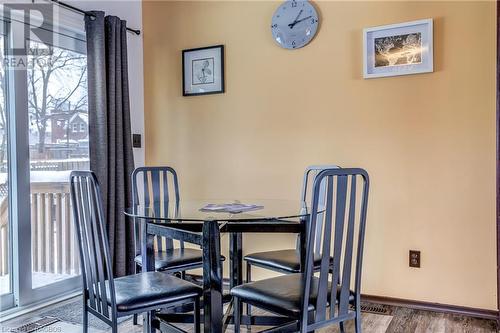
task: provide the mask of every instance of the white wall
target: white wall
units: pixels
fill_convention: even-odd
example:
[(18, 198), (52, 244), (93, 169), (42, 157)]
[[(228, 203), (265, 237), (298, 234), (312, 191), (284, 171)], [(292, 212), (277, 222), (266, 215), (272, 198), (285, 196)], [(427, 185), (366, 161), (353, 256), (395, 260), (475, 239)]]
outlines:
[[(142, 134), (142, 148), (134, 148), (135, 167), (144, 165), (145, 158), (144, 149), (144, 102), (143, 79), (143, 39), (142, 34), (138, 36), (132, 33), (128, 33), (128, 51), (129, 79), (132, 133)], [(85, 10), (102, 10), (108, 15), (115, 15), (127, 21), (127, 26), (136, 29), (142, 30), (142, 4), (140, 0), (131, 0), (125, 1), (119, 0), (99, 1), (71, 0), (66, 2)]]

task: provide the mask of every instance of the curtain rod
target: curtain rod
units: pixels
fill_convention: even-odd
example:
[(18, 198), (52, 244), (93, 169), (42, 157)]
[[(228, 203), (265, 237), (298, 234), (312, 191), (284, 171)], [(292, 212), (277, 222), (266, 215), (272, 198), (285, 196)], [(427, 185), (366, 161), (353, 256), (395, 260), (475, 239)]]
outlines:
[[(82, 14), (92, 16), (90, 17), (95, 17), (95, 15), (87, 11), (81, 9), (74, 6), (58, 0), (50, 0), (50, 1), (68, 9)], [(134, 29), (127, 27), (126, 30), (133, 33), (137, 35), (141, 35), (141, 31), (137, 29)]]

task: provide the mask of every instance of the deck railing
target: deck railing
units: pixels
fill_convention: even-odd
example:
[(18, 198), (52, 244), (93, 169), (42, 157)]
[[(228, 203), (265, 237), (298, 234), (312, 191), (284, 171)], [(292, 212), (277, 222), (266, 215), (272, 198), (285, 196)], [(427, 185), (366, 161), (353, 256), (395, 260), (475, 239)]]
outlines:
[(8, 261), (9, 255), (9, 248), (8, 246), (9, 242), (8, 217), (8, 206), (6, 197), (2, 197), (0, 204), (0, 276), (8, 275), (9, 265)]
[(31, 187), (31, 216), (32, 238), (32, 267), (34, 272), (39, 272), (63, 274), (79, 274), (78, 250), (75, 235), (75, 231), (72, 219), (71, 203), (68, 183), (34, 183)]
[[(31, 183), (31, 226), (32, 268), (33, 272), (75, 275), (80, 272), (75, 231), (72, 220), (71, 202), (68, 182), (49, 182), (45, 183)], [(8, 201), (5, 197), (0, 204), (0, 276), (8, 274), (8, 226)]]

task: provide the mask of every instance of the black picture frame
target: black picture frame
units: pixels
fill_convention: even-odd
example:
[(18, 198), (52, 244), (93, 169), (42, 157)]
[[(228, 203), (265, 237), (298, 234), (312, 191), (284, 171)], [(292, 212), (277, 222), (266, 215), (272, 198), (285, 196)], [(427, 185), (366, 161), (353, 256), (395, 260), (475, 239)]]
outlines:
[[(183, 96), (195, 96), (217, 94), (225, 93), (225, 73), (224, 68), (225, 64), (224, 57), (224, 45), (214, 45), (212, 46), (202, 47), (198, 48), (186, 49), (182, 51), (182, 92)], [(218, 49), (220, 50), (220, 63), (218, 63), (220, 70), (220, 88), (214, 90), (199, 92), (189, 92), (186, 86), (188, 84), (192, 85), (193, 79), (192, 77), (190, 82), (186, 82), (186, 75), (187, 71), (186, 66), (190, 65), (193, 66), (193, 63), (186, 63), (186, 55), (190, 53), (195, 53), (201, 51), (214, 50)], [(196, 59), (197, 61), (204, 60), (208, 59), (204, 57), (200, 57), (200, 59)], [(213, 58), (214, 65), (214, 69), (217, 59)], [(193, 75), (193, 70), (191, 67), (190, 73)], [(215, 72), (212, 76), (216, 77)], [(202, 82), (197, 84), (202, 85)]]

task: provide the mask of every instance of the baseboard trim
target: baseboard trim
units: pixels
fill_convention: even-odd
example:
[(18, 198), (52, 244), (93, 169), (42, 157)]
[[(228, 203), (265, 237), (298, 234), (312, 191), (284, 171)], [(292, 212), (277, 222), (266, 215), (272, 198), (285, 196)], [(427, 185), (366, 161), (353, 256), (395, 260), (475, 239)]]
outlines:
[(363, 301), (395, 306), (401, 307), (405, 307), (413, 309), (430, 311), (448, 313), (466, 316), (499, 321), (499, 311), (491, 310), (444, 304), (396, 298), (390, 297), (370, 295), (363, 295), (361, 297)]
[[(420, 310), (440, 312), (472, 317), (491, 320), (499, 321), (500, 316), (499, 311), (461, 306), (437, 303), (412, 300), (390, 297), (363, 294), (361, 296), (362, 300), (374, 303), (403, 307)], [(201, 275), (189, 274), (193, 279), (202, 280)], [(223, 282), (224, 285), (229, 285), (229, 279), (224, 277)]]

